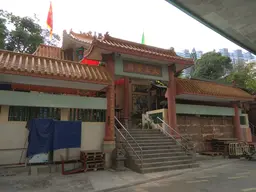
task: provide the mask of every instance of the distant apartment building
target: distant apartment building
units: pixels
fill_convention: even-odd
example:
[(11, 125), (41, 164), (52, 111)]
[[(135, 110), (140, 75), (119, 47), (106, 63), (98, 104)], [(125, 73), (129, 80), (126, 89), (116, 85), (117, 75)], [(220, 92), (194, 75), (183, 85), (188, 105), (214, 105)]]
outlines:
[(202, 57), (203, 53), (202, 51), (196, 51), (197, 59), (200, 59)]
[(219, 49), (219, 51), (221, 54), (222, 55), (228, 57), (230, 57), (230, 55), (227, 48), (221, 48), (223, 49)]
[(243, 54), (244, 60), (247, 61), (254, 60), (254, 56), (249, 52), (247, 52)]
[(190, 51), (187, 49), (185, 49), (180, 52), (175, 53), (179, 56), (186, 58), (190, 58), (191, 56)]
[(255, 59), (254, 55), (253, 55), (249, 52), (243, 53), (241, 49), (234, 50), (233, 52), (229, 52), (227, 48), (221, 48), (223, 49), (219, 49), (219, 51), (221, 54), (221, 55), (230, 57), (231, 60), (233, 64), (246, 63), (250, 61), (254, 61)]

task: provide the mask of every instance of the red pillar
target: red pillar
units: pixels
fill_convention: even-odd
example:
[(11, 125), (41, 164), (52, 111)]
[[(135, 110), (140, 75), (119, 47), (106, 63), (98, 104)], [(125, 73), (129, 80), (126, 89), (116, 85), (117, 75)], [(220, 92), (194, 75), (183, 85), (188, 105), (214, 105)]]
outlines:
[(130, 93), (129, 88), (129, 79), (130, 78), (126, 77), (124, 79), (124, 106), (123, 104), (124, 108), (124, 118), (126, 127), (128, 127), (129, 113), (129, 97)]
[(105, 131), (105, 135), (104, 140), (107, 141), (114, 141), (114, 136), (115, 132), (114, 128), (115, 118), (114, 120), (115, 112), (115, 90), (114, 79), (115, 69), (113, 56), (112, 55), (106, 58), (106, 67), (113, 81), (112, 80), (112, 84), (107, 87), (106, 98), (107, 96), (107, 105), (106, 116)]
[(237, 137), (240, 141), (242, 139), (241, 134), (240, 119), (239, 109), (237, 104), (235, 102), (233, 105), (235, 115), (234, 118), (235, 133), (236, 139)]
[[(175, 100), (176, 94), (176, 88), (175, 75), (174, 77), (175, 71), (175, 66), (169, 66), (168, 69), (169, 76), (168, 91), (168, 122), (170, 127), (176, 130), (177, 130), (176, 117), (176, 98)], [(173, 134), (173, 132), (174, 131), (170, 130), (170, 133)]]

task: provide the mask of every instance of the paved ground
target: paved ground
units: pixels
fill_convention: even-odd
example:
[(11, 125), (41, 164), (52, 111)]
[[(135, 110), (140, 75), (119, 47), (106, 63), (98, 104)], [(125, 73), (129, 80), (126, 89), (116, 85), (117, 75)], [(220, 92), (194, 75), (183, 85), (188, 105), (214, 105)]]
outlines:
[[(218, 159), (214, 160), (208, 160), (200, 162), (200, 168), (161, 172), (142, 175), (131, 171), (127, 171), (117, 172), (109, 170), (64, 176), (58, 173), (52, 174), (45, 174), (38, 176), (27, 176), (23, 175), (7, 176), (0, 176), (0, 192), (68, 192), (72, 191), (79, 192), (94, 192), (107, 189), (114, 188), (127, 187), (127, 185), (137, 187), (128, 188), (117, 191), (116, 192), (153, 191), (164, 192), (174, 188), (181, 192), (183, 191), (200, 191), (194, 186), (201, 186), (204, 190), (210, 183), (211, 189), (217, 183), (223, 183), (221, 178), (225, 181), (231, 182), (238, 180), (242, 180), (250, 174), (256, 174), (256, 162), (251, 162), (238, 160)], [(150, 181), (156, 181), (139, 186), (138, 183), (145, 183)], [(256, 187), (256, 182), (254, 186), (243, 186), (243, 188), (249, 188)], [(236, 176), (238, 173), (239, 178), (230, 179), (229, 177)], [(223, 165), (223, 163), (227, 165), (219, 168), (215, 166)], [(162, 180), (159, 179), (170, 177), (173, 176), (173, 178)], [(212, 176), (208, 178), (199, 178), (205, 175), (205, 176)], [(244, 173), (249, 171), (250, 169), (250, 173)], [(246, 175), (241, 175), (242, 173)]]
[(240, 160), (241, 161), (236, 161), (229, 164), (196, 172), (190, 172), (185, 175), (185, 174), (167, 179), (161, 180), (155, 182), (151, 182), (124, 189), (116, 190), (114, 192), (168, 192), (172, 191), (177, 192), (236, 192), (256, 192), (256, 161), (252, 161)]

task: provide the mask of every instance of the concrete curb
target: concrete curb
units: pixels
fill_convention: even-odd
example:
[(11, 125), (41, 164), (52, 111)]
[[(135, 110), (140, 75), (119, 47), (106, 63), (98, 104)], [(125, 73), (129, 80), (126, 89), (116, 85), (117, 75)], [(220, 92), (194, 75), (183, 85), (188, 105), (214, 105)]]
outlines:
[(228, 160), (228, 162), (217, 163), (203, 168), (199, 167), (200, 168), (192, 168), (189, 170), (186, 169), (184, 172), (176, 173), (172, 174), (172, 173), (162, 176), (153, 178), (151, 178), (141, 181), (139, 181), (127, 184), (120, 186), (110, 188), (106, 189), (98, 190), (93, 192), (109, 192), (121, 189), (123, 189), (138, 185), (151, 182), (160, 180), (173, 177), (182, 175), (188, 172), (194, 172), (199, 170), (203, 170), (210, 169), (214, 167), (217, 167), (222, 166), (228, 164), (232, 162), (238, 161), (240, 159), (235, 159), (237, 160)]

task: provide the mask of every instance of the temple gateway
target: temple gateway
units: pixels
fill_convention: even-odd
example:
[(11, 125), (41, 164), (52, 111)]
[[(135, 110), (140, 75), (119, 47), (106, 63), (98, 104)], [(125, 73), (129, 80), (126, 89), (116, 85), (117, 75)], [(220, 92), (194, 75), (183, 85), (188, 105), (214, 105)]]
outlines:
[[(104, 154), (103, 167), (120, 166), (120, 162), (124, 161), (125, 166), (142, 173), (198, 166), (191, 154), (186, 141), (192, 143), (194, 151), (201, 152), (206, 150), (206, 141), (215, 138), (227, 138), (250, 142), (252, 137), (246, 112), (243, 106), (254, 99), (250, 94), (232, 85), (225, 85), (207, 81), (191, 79), (182, 79), (175, 76), (178, 72), (194, 65), (193, 60), (177, 56), (174, 49), (167, 50), (112, 37), (108, 33), (95, 35), (90, 32), (86, 33), (76, 33), (72, 31), (63, 31), (63, 43), (61, 48), (44, 45), (40, 45), (34, 54), (24, 54), (2, 50), (0, 50), (0, 79), (1, 83), (0, 98), (0, 123), (2, 134), (0, 134), (0, 164), (49, 163), (67, 162), (81, 158), (81, 152), (86, 153)], [(80, 128), (69, 129), (65, 127), (60, 132), (54, 131), (53, 135), (53, 146), (48, 149), (31, 148), (32, 143), (36, 143), (32, 130), (39, 130), (39, 126), (47, 119), (65, 123), (80, 122)], [(32, 120), (38, 127), (29, 128), (28, 124)], [(64, 132), (66, 140), (62, 143)], [(74, 130), (80, 130), (72, 135)], [(54, 130), (59, 130), (55, 125)], [(28, 157), (28, 152), (33, 155)]]

